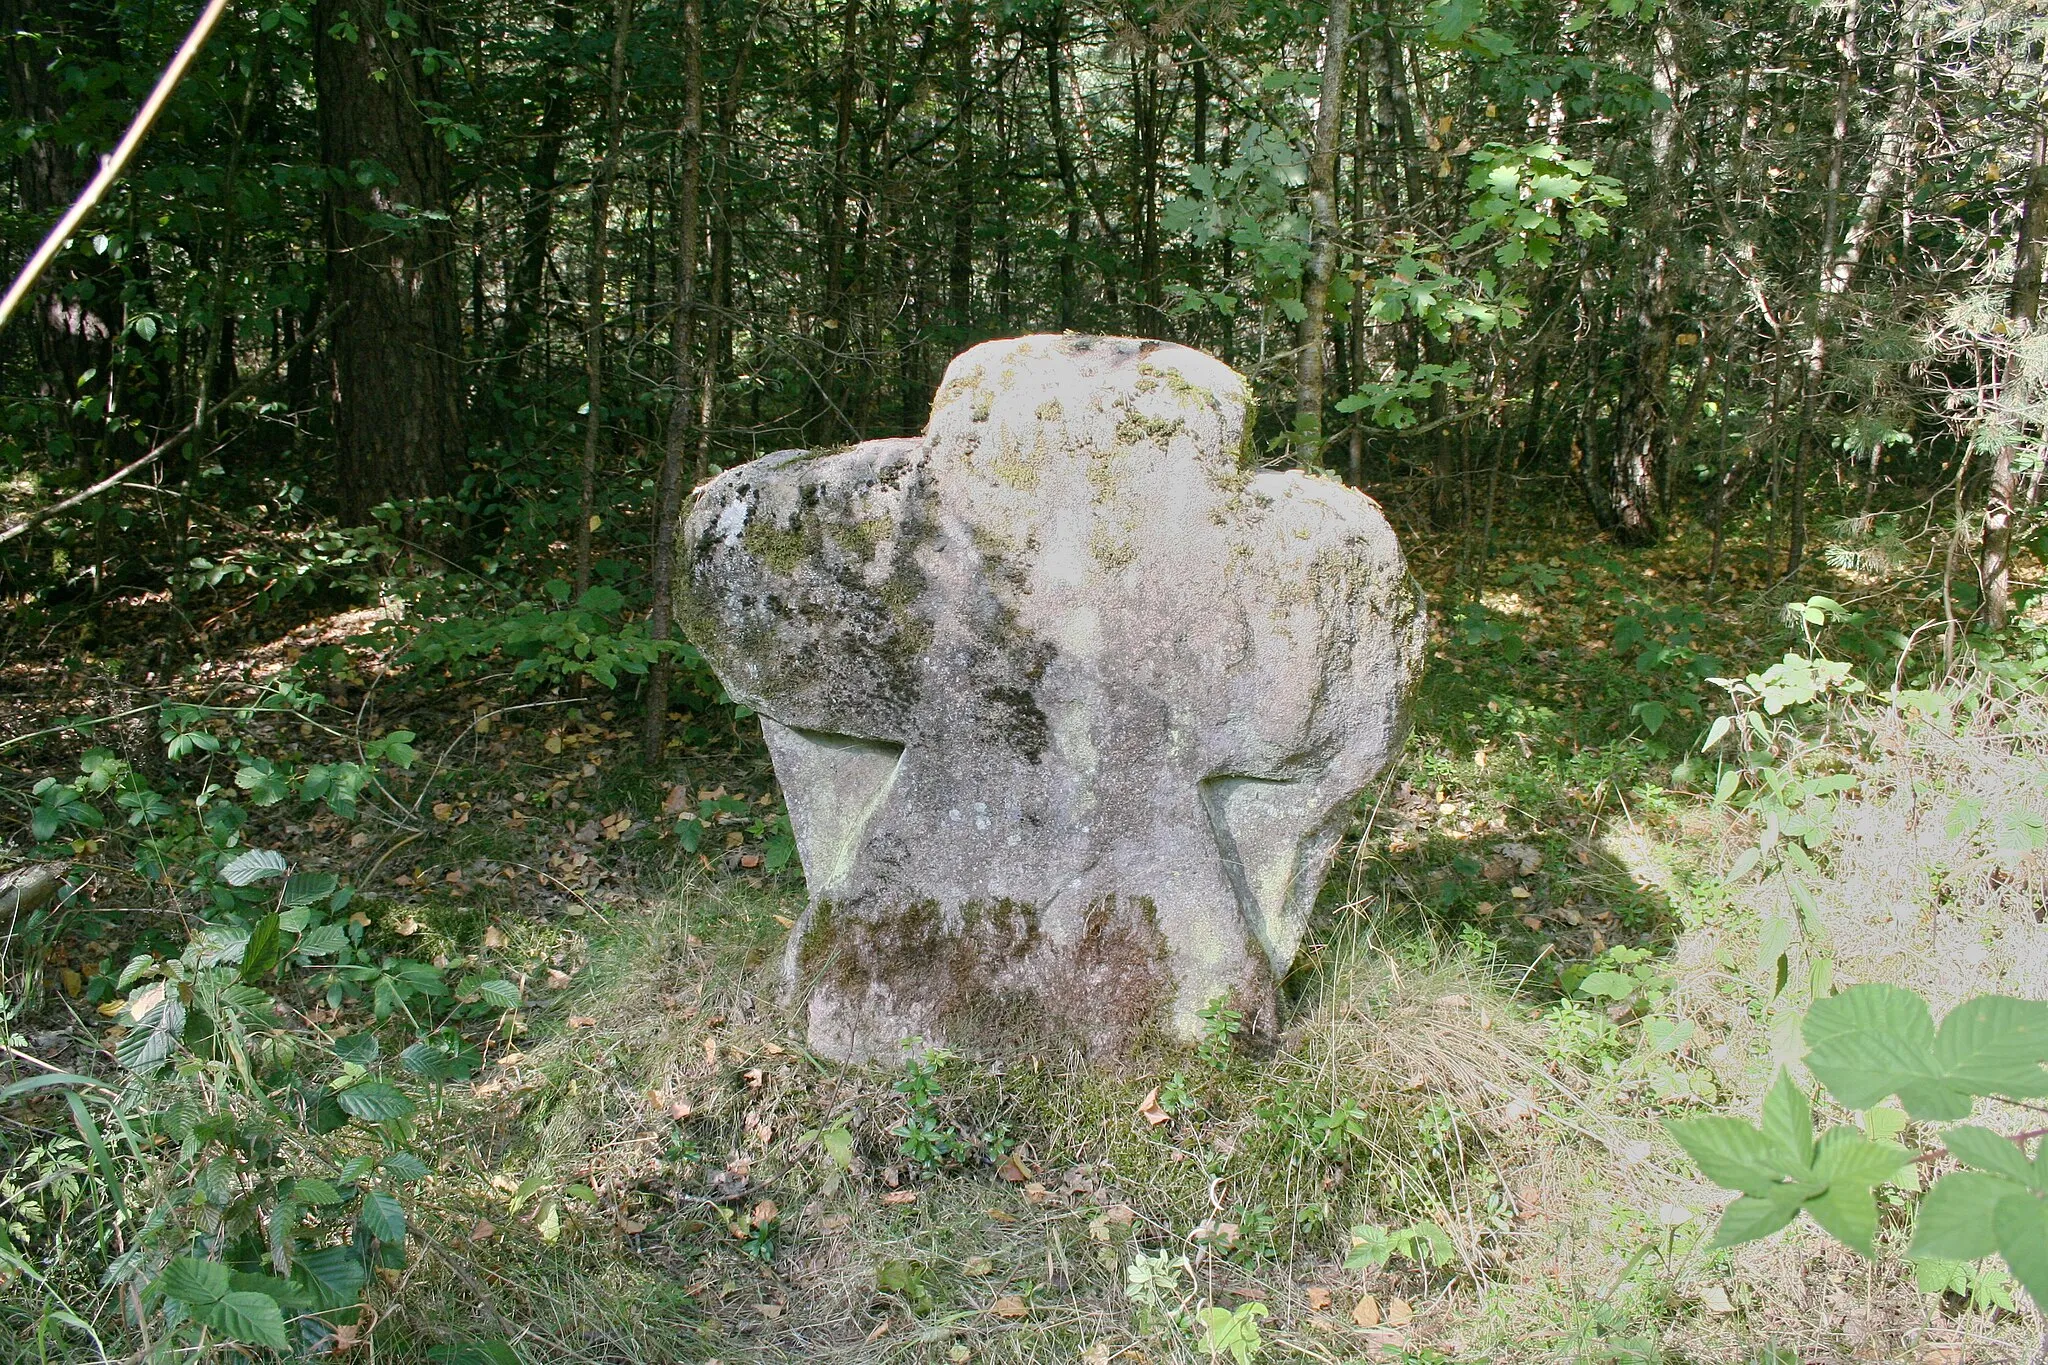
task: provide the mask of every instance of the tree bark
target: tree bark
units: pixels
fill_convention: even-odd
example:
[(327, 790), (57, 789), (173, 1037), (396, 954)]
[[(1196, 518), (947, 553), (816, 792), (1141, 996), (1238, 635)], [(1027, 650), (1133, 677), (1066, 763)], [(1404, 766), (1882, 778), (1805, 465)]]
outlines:
[(2009, 315), (2032, 325), (2039, 317), (2043, 277), (2044, 247), (2048, 247), (2048, 127), (2037, 127), (2034, 134), (2029, 178), (2020, 210), (2013, 278), (2009, 299)]
[(1065, 204), (1064, 232), (1059, 263), (1059, 298), (1058, 321), (1062, 331), (1074, 330), (1077, 319), (1077, 267), (1084, 210), (1076, 164), (1064, 111), (1064, 86), (1062, 72), (1062, 52), (1066, 40), (1063, 7), (1055, 5), (1046, 38), (1047, 115)]
[[(680, 527), (683, 476), (693, 401), (709, 402), (709, 385), (701, 399), (691, 391), (697, 312), (697, 270), (702, 162), (703, 75), (700, 0), (682, 0), (684, 111), (679, 137), (682, 159), (678, 184), (675, 231), (678, 236), (673, 390), (657, 487), (651, 567), (652, 602), (649, 619), (649, 637), (657, 642), (671, 639), (675, 546)], [(671, 665), (665, 654), (651, 665), (643, 719), (643, 756), (650, 765), (658, 761), (664, 750)], [(707, 354), (703, 369), (709, 373), (714, 360)]]
[[(96, 158), (84, 152), (69, 120), (74, 104), (92, 87), (94, 68), (121, 62), (119, 17), (111, 0), (76, 0), (68, 5), (39, 4), (32, 0), (0, 0), (9, 110), (19, 126), (39, 133), (19, 145), (15, 181), (20, 206), (39, 234), (69, 207), (96, 170)], [(73, 417), (97, 399), (100, 430), (128, 415), (153, 423), (157, 397), (155, 386), (115, 385), (114, 362), (123, 313), (121, 268), (110, 254), (74, 249), (61, 253), (44, 273), (32, 302), (23, 310), (41, 396), (50, 401), (58, 426), (80, 445), (82, 468), (96, 469), (86, 445), (98, 434)], [(135, 414), (115, 412), (117, 392), (124, 406), (142, 400)], [(106, 465), (120, 463), (118, 451), (104, 451)]]
[(951, 20), (953, 27), (953, 152), (948, 269), (948, 319), (956, 349), (964, 349), (971, 335), (975, 216), (974, 61), (976, 45), (975, 8), (971, 0), (953, 0)]
[(590, 260), (587, 275), (585, 326), (586, 401), (584, 442), (580, 467), (579, 511), (574, 540), (575, 551), (574, 586), (578, 597), (590, 587), (592, 568), (592, 537), (598, 517), (596, 510), (596, 487), (599, 449), (603, 422), (603, 361), (610, 201), (616, 174), (622, 130), (624, 82), (632, 0), (617, 0), (605, 114), (605, 137), (601, 160), (595, 169), (590, 194)]
[(1656, 504), (1661, 469), (1667, 457), (1669, 437), (1666, 409), (1674, 337), (1675, 279), (1672, 239), (1676, 225), (1668, 208), (1671, 162), (1676, 153), (1679, 87), (1676, 39), (1668, 21), (1656, 28), (1651, 87), (1664, 103), (1650, 114), (1649, 161), (1645, 214), (1639, 230), (1642, 252), (1636, 287), (1627, 366), (1622, 375), (1614, 422), (1604, 457), (1596, 460), (1601, 496), (1594, 509), (1605, 530), (1621, 545), (1633, 547), (1652, 545), (1661, 537)]
[(1350, 0), (1332, 0), (1326, 22), (1318, 111), (1308, 177), (1310, 232), (1309, 258), (1303, 281), (1302, 300), (1305, 315), (1300, 325), (1292, 454), (1296, 463), (1316, 467), (1322, 460), (1329, 292), (1338, 257), (1338, 227), (1336, 203), (1336, 165), (1344, 102), (1344, 85), (1350, 39)]
[(313, 11), (314, 61), (322, 155), (331, 177), (326, 206), (327, 304), (334, 316), (330, 345), (336, 399), (335, 443), (340, 510), (346, 522), (365, 523), (381, 503), (438, 497), (454, 489), (465, 461), (460, 300), (455, 280), (449, 157), (422, 112), (438, 95), (415, 52), (434, 43), (433, 7), (422, 0), (394, 0), (384, 14), (401, 22), (400, 32), (382, 22), (358, 25), (338, 0), (319, 0)]
[[(498, 373), (499, 384), (510, 387), (520, 379), (525, 353), (536, 331), (536, 321), (543, 313), (542, 295), (550, 250), (552, 225), (559, 180), (560, 153), (573, 106), (570, 83), (552, 78), (539, 122), (534, 152), (527, 172), (518, 236), (518, 253), (508, 287)], [(565, 0), (552, 7), (552, 36), (565, 48), (574, 35), (576, 9)]]

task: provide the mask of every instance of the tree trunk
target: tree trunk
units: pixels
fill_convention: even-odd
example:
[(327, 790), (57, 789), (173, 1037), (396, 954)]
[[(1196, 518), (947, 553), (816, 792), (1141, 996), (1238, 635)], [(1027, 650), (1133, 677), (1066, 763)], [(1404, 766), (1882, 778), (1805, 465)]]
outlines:
[(1162, 279), (1160, 269), (1159, 206), (1160, 163), (1162, 147), (1159, 52), (1155, 34), (1149, 24), (1142, 26), (1143, 39), (1132, 51), (1132, 105), (1135, 214), (1137, 236), (1139, 285), (1133, 311), (1134, 332), (1155, 338), (1166, 334)]
[[(700, 0), (682, 0), (684, 115), (679, 137), (682, 160), (677, 193), (676, 222), (677, 246), (673, 389), (657, 488), (651, 567), (652, 602), (649, 619), (649, 637), (658, 642), (671, 638), (673, 581), (692, 401), (692, 370), (697, 314), (697, 260), (699, 236), (703, 92)], [(650, 765), (658, 761), (664, 750), (671, 665), (665, 654), (651, 666), (643, 719), (643, 756)], [(714, 362), (708, 353), (703, 367), (708, 374)]]
[(1077, 318), (1077, 269), (1083, 213), (1083, 202), (1067, 122), (1064, 116), (1064, 85), (1062, 73), (1062, 52), (1066, 40), (1063, 8), (1055, 6), (1047, 34), (1045, 54), (1047, 86), (1047, 114), (1065, 205), (1064, 233), (1059, 263), (1059, 325), (1062, 331), (1075, 330)]
[[(326, 208), (328, 307), (336, 313), (329, 340), (337, 405), (335, 434), (340, 510), (348, 523), (365, 523), (382, 503), (435, 497), (453, 491), (465, 461), (460, 300), (455, 278), (448, 154), (421, 111), (436, 98), (435, 82), (421, 68), (415, 50), (434, 43), (433, 9), (422, 0), (394, 0), (386, 13), (403, 21), (407, 31), (394, 34), (384, 23), (357, 25), (337, 0), (319, 0), (313, 12), (314, 62), (323, 161), (332, 173)], [(403, 232), (385, 225), (394, 218), (405, 221)]]
[(2034, 134), (2029, 178), (2020, 210), (2014, 269), (2009, 301), (2009, 316), (2032, 324), (2038, 320), (2043, 280), (2044, 246), (2048, 246), (2048, 127), (2037, 127)]
[[(2017, 496), (2013, 456), (2014, 439), (2000, 439), (1994, 453), (1987, 497), (1980, 566), (1986, 624), (1991, 631), (2002, 630), (2008, 622), (2012, 605), (2010, 574), (2012, 524)], [(2048, 133), (2038, 129), (2033, 144), (2029, 180), (2022, 204), (2013, 275), (2008, 300), (2008, 315), (2029, 331), (2038, 319), (2042, 276), (2042, 237), (2048, 230), (2048, 165), (2044, 165), (2044, 152), (2048, 152)], [(1999, 387), (2014, 382), (2017, 358), (2004, 359), (2004, 368), (1992, 378)]]
[(595, 169), (590, 194), (590, 259), (587, 277), (585, 325), (586, 404), (584, 442), (580, 467), (579, 512), (574, 538), (575, 554), (574, 585), (579, 598), (590, 586), (592, 566), (592, 536), (599, 517), (595, 505), (599, 446), (603, 423), (603, 364), (610, 199), (616, 175), (622, 128), (624, 80), (632, 0), (617, 0), (605, 114), (605, 137), (601, 160)]
[(951, 19), (953, 26), (953, 95), (954, 103), (951, 232), (948, 260), (948, 321), (956, 350), (964, 349), (971, 335), (975, 203), (974, 60), (976, 43), (975, 8), (970, 0), (954, 0)]
[(1300, 326), (1293, 439), (1295, 463), (1318, 467), (1322, 460), (1329, 291), (1338, 256), (1338, 218), (1336, 206), (1336, 168), (1350, 32), (1350, 0), (1332, 0), (1326, 23), (1319, 103), (1307, 185), (1310, 209), (1310, 244), (1302, 291), (1305, 315)]
[[(543, 312), (543, 295), (559, 175), (560, 152), (573, 105), (570, 82), (550, 79), (524, 190), (518, 237), (518, 253), (508, 285), (498, 373), (498, 383), (509, 388), (519, 380), (526, 351), (536, 330), (536, 320)], [(574, 35), (575, 7), (567, 2), (555, 4), (552, 11), (552, 35), (564, 49)]]
[(1645, 199), (1646, 210), (1640, 229), (1642, 255), (1635, 294), (1628, 363), (1622, 375), (1609, 442), (1603, 456), (1594, 462), (1599, 475), (1596, 513), (1605, 530), (1623, 546), (1647, 546), (1660, 538), (1656, 501), (1669, 438), (1666, 403), (1675, 330), (1673, 315), (1676, 301), (1672, 239), (1676, 225), (1667, 206), (1671, 164), (1676, 151), (1679, 89), (1676, 41), (1668, 21), (1656, 29), (1651, 85), (1663, 104), (1650, 115), (1650, 160)]
[(849, 230), (846, 208), (852, 190), (849, 173), (855, 115), (855, 102), (860, 83), (859, 55), (856, 49), (862, 0), (845, 0), (839, 33), (840, 61), (835, 93), (833, 151), (821, 237), (824, 302), (818, 318), (822, 335), (820, 372), (816, 377), (814, 415), (838, 414), (833, 390), (846, 360), (851, 318), (851, 274), (846, 261)]
[[(121, 59), (119, 17), (111, 0), (81, 0), (69, 5), (38, 4), (32, 0), (0, 0), (9, 109), (21, 129), (39, 134), (18, 144), (15, 184), (21, 210), (38, 236), (70, 205), (95, 172), (95, 157), (86, 152), (68, 117), (75, 102), (102, 98), (72, 76)], [(60, 254), (45, 271), (24, 313), (41, 396), (49, 401), (60, 428), (80, 444), (76, 454), (84, 470), (96, 471), (88, 446), (103, 432), (73, 421), (75, 413), (97, 398), (101, 423), (115, 414), (115, 348), (122, 325), (122, 278), (113, 255), (73, 248)], [(142, 398), (153, 406), (158, 394), (120, 385), (123, 400)], [(107, 451), (107, 465), (119, 462)]]

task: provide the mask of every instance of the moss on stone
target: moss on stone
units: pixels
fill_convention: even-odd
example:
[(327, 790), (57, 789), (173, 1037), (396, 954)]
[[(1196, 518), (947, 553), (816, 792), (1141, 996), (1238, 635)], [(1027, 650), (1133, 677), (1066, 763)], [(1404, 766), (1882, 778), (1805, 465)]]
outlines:
[(792, 575), (820, 546), (816, 523), (792, 513), (789, 527), (777, 527), (766, 516), (756, 516), (748, 521), (741, 538), (748, 553), (775, 573), (785, 577)]

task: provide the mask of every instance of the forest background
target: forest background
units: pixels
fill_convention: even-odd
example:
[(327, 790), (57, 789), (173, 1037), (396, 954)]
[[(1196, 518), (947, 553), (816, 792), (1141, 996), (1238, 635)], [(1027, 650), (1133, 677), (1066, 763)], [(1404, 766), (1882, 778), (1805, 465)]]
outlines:
[[(1999, 1269), (1891, 1257), (1884, 1274), (1812, 1251), (1746, 1262), (1706, 1241), (1711, 1205), (1654, 1119), (1759, 1099), (1800, 1009), (1849, 977), (1900, 981), (1951, 1003), (1972, 988), (2041, 994), (2043, 486), (2048, 350), (2037, 327), (2048, 226), (2048, 18), (2007, 0), (1134, 4), (741, 0), (229, 6), (132, 163), (0, 334), (0, 802), (4, 800), (0, 1244), (9, 1350), (320, 1352), (513, 1357), (1174, 1358), (1970, 1358), (2027, 1334), (2026, 1302)], [(890, 1075), (807, 1070), (771, 986), (774, 941), (803, 891), (760, 744), (668, 621), (672, 532), (690, 487), (758, 453), (918, 431), (944, 363), (973, 341), (1039, 329), (1170, 337), (1223, 356), (1258, 393), (1257, 456), (1366, 488), (1392, 517), (1435, 604), (1434, 662), (1408, 759), (1361, 814), (1292, 993), (1297, 1024), (1278, 1058), (1239, 1057), (1223, 1015), (1204, 1054), (1130, 1090), (1055, 1058), (1022, 1073), (933, 1052)], [(6, 3), (7, 260), (22, 260), (93, 175), (193, 17), (153, 2)], [(1897, 942), (1856, 916), (1891, 902), (1943, 944)]]

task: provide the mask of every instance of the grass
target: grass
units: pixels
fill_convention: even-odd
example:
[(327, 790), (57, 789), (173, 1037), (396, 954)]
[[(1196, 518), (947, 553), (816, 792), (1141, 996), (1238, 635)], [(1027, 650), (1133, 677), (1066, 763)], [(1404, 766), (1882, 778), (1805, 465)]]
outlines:
[[(1857, 599), (1856, 560), (1779, 588), (1758, 568), (1716, 606), (1701, 604), (1704, 547), (1684, 542), (1626, 561), (1595, 547), (1560, 553), (1529, 530), (1476, 579), (1417, 556), (1438, 608), (1438, 639), (1408, 753), (1362, 807), (1285, 992), (1284, 1032), (1272, 1052), (1158, 1053), (1115, 1075), (1060, 1054), (912, 1058), (930, 1083), (910, 1094), (903, 1068), (845, 1068), (810, 1057), (779, 977), (780, 943), (803, 902), (798, 878), (752, 866), (770, 793), (761, 752), (736, 728), (687, 756), (686, 797), (739, 796), (749, 814), (714, 816), (698, 853), (684, 853), (665, 807), (674, 774), (633, 763), (626, 723), (586, 703), (508, 714), (481, 735), (467, 727), (487, 695), (389, 713), (436, 745), (436, 775), (403, 788), (417, 827), (354, 847), (349, 827), (274, 832), (360, 882), (375, 943), (426, 960), (500, 968), (528, 985), (475, 1084), (446, 1086), (419, 1125), (436, 1168), (409, 1205), (417, 1252), (372, 1291), (377, 1360), (445, 1360), (459, 1341), (497, 1336), (534, 1361), (1212, 1362), (1202, 1312), (1260, 1307), (1258, 1361), (1664, 1362), (2013, 1359), (2031, 1345), (2032, 1316), (1921, 1288), (1895, 1245), (1873, 1266), (1801, 1230), (1729, 1253), (1706, 1245), (1721, 1196), (1692, 1173), (1657, 1120), (1711, 1108), (1750, 1113), (1777, 1067), (1800, 1052), (1790, 1024), (1829, 980), (1899, 980), (1946, 1002), (1982, 989), (2048, 995), (2040, 919), (2048, 860), (2033, 836), (2048, 813), (2048, 715), (2040, 698), (1978, 674), (1920, 712), (1863, 698), (1788, 736), (1783, 764), (1856, 779), (1829, 807), (1817, 874), (1731, 875), (1759, 822), (1709, 801), (1714, 774), (1687, 757), (1721, 698), (1705, 679), (1762, 665), (1802, 641), (1778, 608), (1815, 591)], [(1832, 643), (1852, 653), (1913, 611), (1911, 590), (1893, 590)], [(1373, 1264), (1345, 1265), (1355, 1248), (1428, 1224), (1441, 1232)], [(51, 975), (116, 949), (71, 943), (42, 964)], [(1720, 582), (1750, 571), (1739, 542)]]

